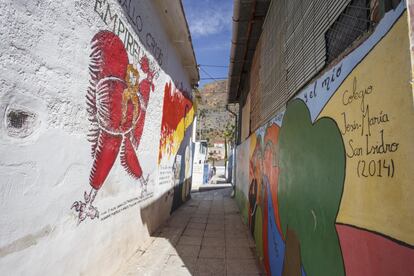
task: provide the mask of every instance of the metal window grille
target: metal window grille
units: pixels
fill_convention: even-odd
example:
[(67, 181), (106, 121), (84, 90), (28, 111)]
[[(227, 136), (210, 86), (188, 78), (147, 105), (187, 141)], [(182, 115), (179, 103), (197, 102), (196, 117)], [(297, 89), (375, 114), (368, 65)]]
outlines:
[(265, 122), (281, 109), (290, 98), (325, 66), (327, 53), (325, 34), (330, 27), (347, 7), (351, 0), (272, 0), (263, 28), (261, 40), (261, 50), (259, 71), (260, 93), (260, 116), (256, 116), (261, 123)]
[(367, 32), (374, 23), (370, 19), (370, 0), (353, 0), (340, 15), (338, 18), (327, 31), (325, 35), (326, 43), (326, 58), (328, 63), (332, 61), (339, 56), (358, 38)]

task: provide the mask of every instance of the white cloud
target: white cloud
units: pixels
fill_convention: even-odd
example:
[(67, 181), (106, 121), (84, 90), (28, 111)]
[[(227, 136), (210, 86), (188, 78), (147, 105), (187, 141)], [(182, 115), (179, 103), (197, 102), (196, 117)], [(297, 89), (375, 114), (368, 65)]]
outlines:
[(220, 32), (228, 30), (231, 28), (232, 15), (232, 11), (228, 9), (217, 10), (212, 8), (208, 9), (190, 12), (189, 17), (189, 27), (192, 35), (196, 37), (206, 36), (220, 33)]

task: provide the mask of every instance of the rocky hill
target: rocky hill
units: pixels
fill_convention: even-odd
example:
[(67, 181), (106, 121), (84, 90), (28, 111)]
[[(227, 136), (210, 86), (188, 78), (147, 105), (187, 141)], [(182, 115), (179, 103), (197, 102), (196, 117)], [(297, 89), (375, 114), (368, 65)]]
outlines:
[(229, 114), (226, 110), (227, 96), (227, 81), (217, 81), (207, 84), (198, 91), (198, 115), (197, 138), (200, 140), (207, 140), (211, 146), (212, 143), (224, 142), (224, 133), (227, 127), (228, 128), (234, 127), (234, 117)]

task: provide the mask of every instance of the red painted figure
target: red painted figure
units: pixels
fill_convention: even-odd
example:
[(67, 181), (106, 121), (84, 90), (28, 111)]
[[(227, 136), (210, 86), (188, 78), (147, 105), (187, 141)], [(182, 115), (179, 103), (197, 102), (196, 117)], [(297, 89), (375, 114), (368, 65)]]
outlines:
[(84, 196), (85, 202), (77, 201), (71, 206), (79, 213), (79, 223), (87, 217), (93, 219), (99, 216), (99, 212), (92, 204), (98, 191), (104, 183), (118, 155), (120, 155), (121, 164), (130, 175), (140, 181), (143, 192), (146, 192), (147, 179), (144, 178), (141, 166), (136, 153), (142, 136), (150, 91), (154, 91), (153, 77), (154, 73), (150, 69), (150, 65), (147, 57), (142, 57), (140, 61), (141, 70), (148, 76), (138, 84), (139, 76), (138, 70), (129, 62), (127, 53), (121, 40), (114, 33), (107, 31), (99, 31), (92, 40), (92, 48), (90, 68), (90, 86), (87, 93), (87, 109), (92, 127), (89, 135), (89, 140), (92, 144), (93, 165), (91, 170), (89, 182), (92, 188), (89, 194), (85, 191)]

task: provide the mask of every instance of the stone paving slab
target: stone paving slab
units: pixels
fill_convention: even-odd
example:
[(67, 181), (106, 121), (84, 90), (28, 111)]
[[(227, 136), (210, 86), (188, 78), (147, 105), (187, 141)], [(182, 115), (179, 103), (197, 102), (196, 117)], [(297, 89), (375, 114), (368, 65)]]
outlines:
[(192, 199), (174, 213), (169, 219), (129, 261), (116, 275), (164, 275), (173, 276), (178, 275), (265, 275), (264, 271), (257, 260), (255, 244), (247, 227), (243, 223), (235, 201), (230, 198), (231, 189), (217, 190), (192, 194)]

